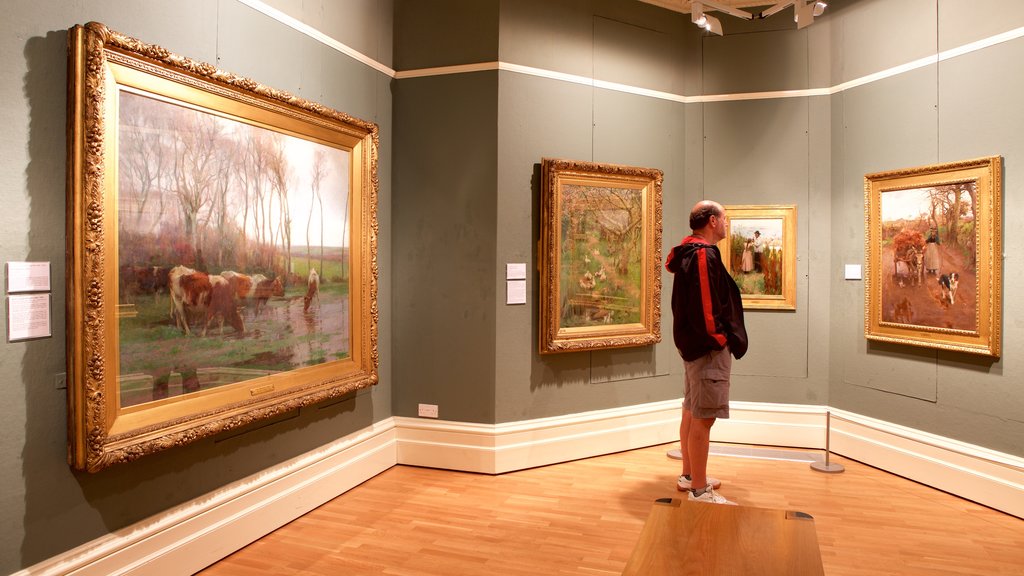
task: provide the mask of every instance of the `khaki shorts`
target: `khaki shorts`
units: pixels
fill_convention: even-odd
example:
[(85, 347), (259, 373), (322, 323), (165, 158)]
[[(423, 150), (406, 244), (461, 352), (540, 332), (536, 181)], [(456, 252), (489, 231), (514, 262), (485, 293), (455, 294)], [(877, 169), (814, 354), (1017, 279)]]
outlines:
[(691, 411), (693, 417), (701, 419), (714, 418), (729, 418), (729, 395), (731, 364), (732, 357), (728, 347), (720, 351), (714, 351), (694, 361), (684, 361), (685, 373), (685, 387), (683, 407)]

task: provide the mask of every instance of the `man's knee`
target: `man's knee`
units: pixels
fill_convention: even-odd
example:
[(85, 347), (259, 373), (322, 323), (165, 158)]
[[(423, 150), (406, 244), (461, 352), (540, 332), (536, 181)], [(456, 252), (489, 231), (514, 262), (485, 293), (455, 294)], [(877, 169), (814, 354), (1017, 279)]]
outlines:
[(716, 421), (716, 417), (706, 418), (701, 418), (693, 417), (692, 422), (704, 428), (710, 429)]

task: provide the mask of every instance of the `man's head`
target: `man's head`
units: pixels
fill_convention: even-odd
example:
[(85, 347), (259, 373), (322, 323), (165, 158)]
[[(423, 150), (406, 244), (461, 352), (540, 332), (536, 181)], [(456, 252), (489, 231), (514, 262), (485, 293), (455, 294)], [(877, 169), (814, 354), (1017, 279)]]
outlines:
[(725, 238), (725, 209), (715, 201), (704, 200), (697, 203), (690, 212), (690, 226), (695, 235), (700, 236), (713, 243)]
[(760, 232), (756, 230), (755, 229), (754, 235), (755, 237), (759, 237), (760, 236)]

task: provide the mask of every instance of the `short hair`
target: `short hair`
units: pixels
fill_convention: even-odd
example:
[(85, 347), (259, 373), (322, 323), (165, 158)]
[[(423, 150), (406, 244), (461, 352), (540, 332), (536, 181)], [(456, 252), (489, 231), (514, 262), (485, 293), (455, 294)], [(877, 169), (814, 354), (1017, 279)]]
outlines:
[(691, 211), (689, 222), (691, 230), (696, 231), (705, 228), (708, 224), (711, 216), (722, 217), (722, 210), (714, 202), (701, 202)]

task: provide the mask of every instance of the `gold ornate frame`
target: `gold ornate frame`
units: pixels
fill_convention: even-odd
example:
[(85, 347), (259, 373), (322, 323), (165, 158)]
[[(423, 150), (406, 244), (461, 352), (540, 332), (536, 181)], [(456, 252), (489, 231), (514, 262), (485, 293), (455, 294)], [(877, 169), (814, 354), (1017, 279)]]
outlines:
[[(546, 158), (542, 162), (542, 214), (539, 262), (541, 303), (539, 349), (541, 354), (651, 345), (660, 341), (660, 307), (661, 277), (660, 260), (662, 215), (661, 196), (663, 173), (655, 169)], [(615, 256), (609, 247), (615, 239), (620, 250)], [(563, 234), (568, 226), (573, 230), (569, 244)], [(568, 280), (569, 272), (580, 272), (584, 275)], [(637, 265), (632, 272), (624, 264), (626, 260)], [(595, 219), (605, 219), (605, 224), (595, 223)], [(632, 273), (637, 279), (626, 281)], [(572, 256), (563, 260), (567, 250)], [(577, 240), (586, 246), (576, 246)]]
[(771, 240), (774, 247), (781, 251), (781, 278), (780, 286), (781, 294), (764, 294), (742, 293), (743, 306), (747, 309), (796, 310), (796, 267), (797, 207), (793, 205), (734, 205), (725, 207), (727, 219), (726, 238), (717, 243), (726, 268), (734, 277), (742, 272), (737, 270), (740, 266), (733, 262), (731, 245), (734, 229), (733, 220), (764, 220), (769, 227), (772, 221), (780, 222), (781, 239), (769, 239), (766, 234), (766, 241)]
[[(67, 281), (67, 340), (69, 463), (74, 468), (92, 471), (209, 436), (377, 383), (377, 168), (378, 126), (358, 119), (112, 31), (97, 22), (69, 30)], [(122, 407), (119, 396), (118, 245), (118, 93), (124, 87), (172, 103), (300, 138), (348, 152), (349, 218), (349, 348), (344, 358), (129, 407)]]
[[(865, 275), (865, 337), (872, 340), (999, 357), (1001, 343), (1002, 195), (1002, 158), (995, 156), (865, 175), (865, 255), (867, 259)], [(949, 279), (956, 272), (958, 286), (950, 296)], [(956, 233), (950, 237), (949, 215), (953, 213)], [(920, 209), (921, 215), (906, 216)]]

